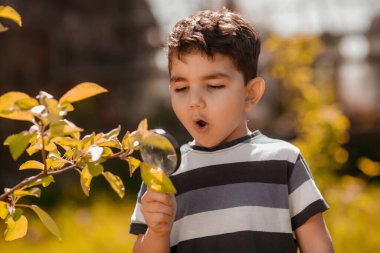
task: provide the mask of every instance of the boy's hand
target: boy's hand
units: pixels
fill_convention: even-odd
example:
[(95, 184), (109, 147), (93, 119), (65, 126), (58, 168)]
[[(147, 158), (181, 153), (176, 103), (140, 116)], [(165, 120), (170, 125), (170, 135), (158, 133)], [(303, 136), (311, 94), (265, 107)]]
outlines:
[(170, 232), (175, 217), (176, 211), (176, 202), (175, 198), (173, 194), (166, 194), (153, 191), (148, 188), (141, 200), (141, 210), (150, 231), (160, 236), (167, 236)]

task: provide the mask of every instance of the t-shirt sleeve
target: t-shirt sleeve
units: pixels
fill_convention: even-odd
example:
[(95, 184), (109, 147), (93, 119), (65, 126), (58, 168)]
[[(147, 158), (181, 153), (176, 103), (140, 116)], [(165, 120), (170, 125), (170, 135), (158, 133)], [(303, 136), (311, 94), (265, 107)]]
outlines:
[(310, 218), (316, 214), (326, 211), (329, 207), (320, 192), (316, 185), (309, 168), (302, 155), (300, 153), (294, 165), (289, 172), (289, 197), (289, 208), (291, 219), (292, 229), (295, 230), (306, 222)]
[(140, 190), (138, 194), (136, 203), (134, 211), (131, 218), (131, 221), (129, 233), (137, 235), (140, 234), (145, 234), (146, 231), (148, 227), (147, 226), (143, 215), (141, 211), (141, 199), (143, 195), (146, 191), (147, 190), (146, 186), (143, 181)]

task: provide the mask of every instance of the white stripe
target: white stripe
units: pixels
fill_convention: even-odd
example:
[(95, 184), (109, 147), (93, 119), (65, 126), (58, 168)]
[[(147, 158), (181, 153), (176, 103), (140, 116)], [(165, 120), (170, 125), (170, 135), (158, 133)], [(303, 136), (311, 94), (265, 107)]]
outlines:
[(187, 216), (175, 222), (172, 229), (170, 241), (171, 247), (182, 241), (197, 238), (209, 236), (236, 232), (241, 231), (258, 231), (269, 232), (292, 233), (290, 221), (289, 210), (285, 209), (273, 208), (254, 206), (242, 206), (238, 207), (199, 213)]
[(131, 222), (134, 223), (141, 223), (145, 224), (146, 223), (143, 215), (142, 214), (140, 208), (141, 210), (141, 204), (136, 201), (136, 205), (133, 213), (131, 217)]
[[(195, 150), (190, 151), (182, 156), (182, 161), (181, 165), (175, 174), (179, 174), (183, 172), (206, 166), (230, 163), (253, 161), (282, 160), (288, 161), (294, 164), (299, 154), (299, 149), (290, 143), (283, 141), (277, 141), (273, 143), (260, 144), (242, 143), (232, 147), (212, 152), (207, 152)], [(205, 159), (205, 155), (207, 155), (207, 159)]]
[(316, 185), (315, 184), (314, 180), (310, 179), (306, 181), (289, 195), (289, 208), (290, 214), (292, 218), (296, 215), (300, 213), (302, 211), (309, 205), (315, 201), (323, 198)]

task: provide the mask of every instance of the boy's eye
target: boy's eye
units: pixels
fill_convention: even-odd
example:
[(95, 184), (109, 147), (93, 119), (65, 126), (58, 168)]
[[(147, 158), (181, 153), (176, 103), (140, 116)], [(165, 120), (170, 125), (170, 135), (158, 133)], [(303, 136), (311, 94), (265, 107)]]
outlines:
[(186, 86), (182, 87), (178, 87), (173, 90), (177, 93), (185, 91), (187, 88)]
[(211, 89), (221, 89), (225, 87), (225, 85), (208, 85), (207, 87)]

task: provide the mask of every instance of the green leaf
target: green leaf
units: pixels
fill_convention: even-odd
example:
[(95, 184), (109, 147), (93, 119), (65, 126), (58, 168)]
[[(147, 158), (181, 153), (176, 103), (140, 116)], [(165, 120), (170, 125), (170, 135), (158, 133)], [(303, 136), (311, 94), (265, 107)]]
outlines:
[(37, 187), (34, 187), (34, 188), (26, 190), (16, 190), (14, 193), (15, 196), (20, 198), (26, 196), (33, 196), (39, 198), (41, 194), (41, 189)]
[(10, 213), (14, 221), (16, 221), (22, 216), (23, 212), (23, 210), (19, 208), (16, 208), (12, 214), (11, 210)]
[(67, 120), (61, 120), (51, 124), (50, 129), (52, 135), (55, 136), (63, 136), (68, 135), (72, 133), (83, 131), (84, 130), (78, 127), (73, 123)]
[(35, 181), (27, 185), (25, 188), (28, 188), (33, 186), (42, 185), (43, 187), (47, 187), (48, 186), (53, 182), (55, 182), (53, 176), (51, 175), (47, 175), (49, 176), (46, 176), (42, 178), (38, 179)]
[(90, 173), (92, 177), (95, 177), (103, 173), (104, 169), (103, 165), (99, 164), (88, 163), (87, 165)]
[(9, 6), (0, 6), (0, 17), (9, 19), (13, 21), (19, 25), (20, 27), (22, 26), (22, 22), (21, 17), (18, 12), (11, 7)]
[(143, 162), (140, 165), (140, 169), (142, 178), (147, 186), (151, 189), (158, 192), (165, 193), (176, 193), (176, 190), (170, 179), (167, 177), (163, 170), (147, 163)]
[(20, 109), (25, 110), (29, 110), (36, 106), (38, 106), (38, 101), (36, 99), (32, 98), (22, 98), (24, 99), (20, 99), (15, 102), (15, 106), (16, 104)]
[(4, 142), (4, 145), (8, 145), (13, 159), (16, 160), (25, 150), (28, 145), (30, 140), (33, 138), (34, 134), (31, 134), (27, 131), (23, 131), (18, 134), (9, 136)]
[(130, 172), (130, 176), (134, 175), (133, 174), (140, 165), (141, 163), (141, 161), (131, 156), (128, 156), (126, 159), (127, 162), (128, 160)]
[(113, 189), (119, 196), (121, 198), (123, 198), (125, 193), (125, 188), (123, 183), (121, 179), (117, 176), (108, 171), (106, 172), (103, 173), (103, 174), (105, 178)]
[(114, 154), (111, 148), (107, 147), (103, 147), (104, 149), (102, 156), (102, 158), (106, 158)]
[(26, 235), (28, 226), (28, 222), (25, 216), (23, 215), (21, 215), (19, 219), (16, 221), (12, 218), (14, 217), (9, 216), (5, 222), (6, 222), (7, 226), (7, 228), (5, 232), (5, 239), (6, 241), (10, 241), (18, 239), (23, 237)]
[(79, 140), (71, 138), (72, 137), (65, 137), (53, 137), (55, 138), (51, 139), (51, 142), (56, 144), (60, 146), (67, 151), (68, 150), (72, 148), (79, 148), (81, 144)]
[(5, 219), (7, 216), (9, 212), (8, 208), (9, 206), (9, 204), (5, 202), (1, 201), (0, 202), (0, 217), (1, 219)]
[(30, 160), (22, 164), (19, 168), (19, 170), (31, 169), (35, 169), (42, 170), (44, 169), (44, 164), (38, 161), (32, 160)]
[(59, 103), (69, 102), (70, 103), (76, 102), (99, 94), (102, 93), (107, 92), (109, 91), (105, 89), (97, 84), (88, 82), (84, 82), (79, 84), (73, 88), (63, 95), (59, 101)]
[(132, 150), (133, 148), (132, 142), (131, 144), (130, 141), (130, 135), (131, 135), (129, 131), (127, 131), (122, 140), (122, 143), (123, 149), (128, 150)]
[(86, 167), (85, 166), (81, 172), (80, 177), (80, 181), (82, 189), (84, 193), (88, 198), (89, 196), (90, 190), (90, 186), (92, 178), (92, 176), (87, 166)]
[(121, 128), (120, 124), (118, 127), (103, 135), (105, 136), (103, 136), (106, 140), (110, 140), (113, 139), (113, 138), (118, 136), (120, 132)]
[(59, 239), (61, 240), (61, 234), (59, 229), (56, 223), (50, 216), (50, 215), (43, 210), (39, 207), (35, 205), (28, 206), (30, 205), (24, 205), (27, 207), (31, 208), (37, 215), (41, 221), (49, 231), (53, 234)]

